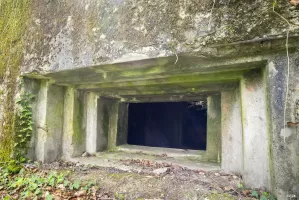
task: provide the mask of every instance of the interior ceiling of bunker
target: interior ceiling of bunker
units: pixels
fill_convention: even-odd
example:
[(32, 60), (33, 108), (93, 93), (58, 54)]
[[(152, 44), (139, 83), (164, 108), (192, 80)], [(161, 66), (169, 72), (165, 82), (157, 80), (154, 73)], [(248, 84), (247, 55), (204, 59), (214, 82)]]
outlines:
[(104, 65), (75, 69), (43, 74), (39, 77), (54, 80), (57, 85), (71, 86), (80, 90), (97, 92), (105, 96), (129, 99), (132, 101), (138, 101), (138, 99), (144, 101), (152, 100), (153, 101), (159, 97), (161, 101), (170, 100), (176, 101), (183, 100), (198, 100), (206, 98), (209, 95), (234, 88), (237, 86), (240, 79), (244, 74), (262, 67), (266, 65), (265, 60), (220, 60), (200, 58), (182, 57), (178, 62), (172, 57), (152, 59), (138, 61), (112, 64), (108, 65)]

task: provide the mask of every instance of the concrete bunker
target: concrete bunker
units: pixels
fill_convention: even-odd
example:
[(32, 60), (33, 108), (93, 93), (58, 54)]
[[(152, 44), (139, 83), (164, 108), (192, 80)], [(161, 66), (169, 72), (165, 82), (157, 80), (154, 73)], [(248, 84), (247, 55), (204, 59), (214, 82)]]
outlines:
[(206, 137), (207, 115), (206, 109), (201, 105), (196, 102), (158, 102), (154, 103), (129, 103), (128, 114), (128, 144), (133, 145), (139, 145), (155, 147), (160, 147), (184, 149), (202, 150), (206, 150)]
[[(239, 59), (224, 59), (220, 62), (212, 59), (193, 58), (191, 63), (182, 57), (175, 66), (175, 57), (164, 58), (164, 64), (158, 59), (152, 59), (136, 62), (122, 63), (69, 70), (45, 74), (40, 82), (36, 114), (36, 128), (37, 134), (35, 150), (35, 155), (38, 160), (49, 162), (61, 158), (68, 160), (80, 156), (85, 152), (92, 154), (103, 151), (113, 151), (131, 147), (128, 143), (134, 146), (154, 146), (163, 148), (188, 149), (196, 156), (196, 162), (203, 162), (215, 163), (225, 171), (242, 174), (247, 185), (270, 188), (269, 146), (268, 124), (267, 120), (266, 75), (268, 69), (266, 60), (255, 59), (249, 60)], [(206, 137), (203, 144), (195, 143), (191, 145), (188, 141), (196, 131), (191, 131), (187, 129), (196, 125), (173, 122), (178, 120), (174, 111), (188, 107), (191, 102), (206, 102), (206, 118), (202, 121), (206, 128), (200, 128)], [(161, 141), (161, 134), (157, 135), (158, 139), (153, 138), (147, 139), (142, 138), (137, 139), (137, 132), (143, 137), (152, 132), (145, 129), (158, 128), (163, 132), (163, 128), (170, 132), (178, 131), (174, 137), (168, 137), (172, 142), (160, 145), (155, 142)], [(145, 116), (150, 118), (162, 117), (157, 121), (162, 121), (166, 126), (148, 124), (150, 120), (141, 119)], [(59, 115), (54, 112), (43, 112), (45, 107), (50, 111), (55, 109), (59, 104), (64, 106), (63, 116)], [(52, 122), (53, 118), (64, 122), (60, 128)], [(56, 99), (59, 95), (65, 101), (52, 101), (52, 97)], [(191, 117), (187, 122), (197, 121), (203, 117), (195, 118)], [(140, 127), (131, 128), (134, 121), (139, 123)], [(184, 130), (180, 137), (178, 127)], [(57, 140), (61, 141), (62, 148), (59, 147)], [(137, 112), (149, 112), (145, 115)], [(53, 131), (57, 134), (48, 134)], [(63, 133), (58, 134), (58, 129)], [(187, 143), (183, 140), (187, 138)]]

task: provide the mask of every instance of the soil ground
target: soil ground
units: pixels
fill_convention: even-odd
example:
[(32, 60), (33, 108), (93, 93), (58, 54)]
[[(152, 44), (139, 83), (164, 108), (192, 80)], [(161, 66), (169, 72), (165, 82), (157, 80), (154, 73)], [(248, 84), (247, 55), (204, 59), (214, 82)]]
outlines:
[(80, 179), (83, 183), (94, 182), (101, 188), (97, 198), (100, 200), (118, 199), (139, 200), (151, 199), (180, 200), (194, 200), (201, 199), (205, 200), (222, 199), (250, 199), (251, 190), (240, 189), (240, 185), (242, 181), (241, 177), (233, 174), (227, 174), (218, 169), (220, 167), (214, 164), (204, 163), (199, 164), (190, 158), (179, 158), (183, 160), (175, 158), (171, 158), (166, 155), (146, 155), (141, 152), (136, 154), (121, 152), (106, 152), (97, 156), (76, 158), (71, 162), (58, 162), (42, 165), (42, 168), (61, 171), (69, 171), (71, 180)]

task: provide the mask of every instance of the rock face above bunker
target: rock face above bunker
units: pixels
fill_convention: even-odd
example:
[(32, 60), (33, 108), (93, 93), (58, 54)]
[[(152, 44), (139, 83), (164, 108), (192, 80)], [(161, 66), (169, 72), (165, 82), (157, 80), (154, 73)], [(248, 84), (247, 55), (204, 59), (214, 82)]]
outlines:
[[(85, 1), (76, 0), (59, 2), (53, 1), (44, 2), (35, 0), (33, 6), (30, 27), (26, 39), (27, 45), (23, 67), (23, 71), (44, 70), (61, 70), (107, 63), (113, 63), (174, 55), (189, 52), (201, 52), (198, 56), (205, 56), (205, 54), (218, 54), (217, 50), (203, 47), (208, 47), (213, 44), (224, 44), (239, 41), (244, 41), (259, 38), (269, 38), (285, 35), (289, 25), (272, 11), (273, 2), (260, 0), (244, 1), (239, 0), (229, 1), (209, 1), (205, 0), (195, 1), (188, 1), (182, 0), (176, 1), (156, 0), (152, 1), (142, 0), (138, 1), (130, 0), (121, 0), (115, 1), (105, 0), (93, 1), (89, 0)], [(281, 1), (275, 5), (275, 10), (291, 23), (298, 23), (298, 10), (294, 9), (291, 4), (286, 1)], [(289, 34), (295, 33), (298, 27), (294, 27)]]

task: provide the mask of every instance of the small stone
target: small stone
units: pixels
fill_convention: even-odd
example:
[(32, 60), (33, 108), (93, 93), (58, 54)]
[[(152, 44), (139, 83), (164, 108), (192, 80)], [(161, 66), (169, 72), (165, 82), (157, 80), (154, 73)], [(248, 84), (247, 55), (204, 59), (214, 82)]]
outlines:
[(82, 157), (87, 157), (91, 156), (88, 152), (84, 152), (82, 155)]
[(290, 0), (290, 4), (294, 6), (295, 6), (299, 5), (299, 0)]
[(218, 173), (213, 174), (216, 176), (220, 176), (220, 174)]
[(251, 192), (248, 190), (242, 190), (242, 194), (245, 196), (249, 196)]
[(77, 164), (74, 166), (78, 167), (82, 164), (78, 163), (75, 163)]
[(230, 186), (225, 186), (224, 189), (224, 191), (230, 191), (234, 189)]
[(238, 177), (234, 175), (233, 177), (234, 179), (238, 179)]
[(161, 168), (153, 170), (153, 173), (157, 175), (159, 175), (167, 172), (168, 168), (166, 166), (165, 168)]
[(87, 171), (89, 169), (87, 167), (83, 167), (82, 170), (83, 171)]
[(60, 184), (56, 187), (61, 190), (65, 190), (65, 188), (63, 184)]
[(203, 172), (199, 172), (199, 175), (205, 175), (205, 173)]
[(75, 193), (76, 198), (77, 197), (85, 196), (86, 195), (86, 191), (84, 190), (82, 190)]

